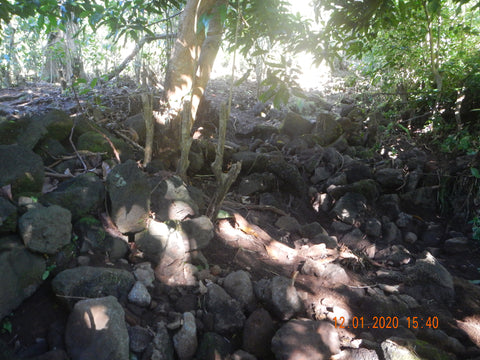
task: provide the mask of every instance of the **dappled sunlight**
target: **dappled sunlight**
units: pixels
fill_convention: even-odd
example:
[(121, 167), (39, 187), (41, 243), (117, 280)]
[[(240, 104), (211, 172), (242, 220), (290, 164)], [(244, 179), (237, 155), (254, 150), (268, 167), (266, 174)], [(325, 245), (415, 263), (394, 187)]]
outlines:
[(83, 318), (85, 326), (89, 329), (98, 331), (103, 330), (108, 328), (109, 321), (108, 310), (105, 306), (101, 305), (96, 305), (89, 308), (89, 310), (84, 313)]

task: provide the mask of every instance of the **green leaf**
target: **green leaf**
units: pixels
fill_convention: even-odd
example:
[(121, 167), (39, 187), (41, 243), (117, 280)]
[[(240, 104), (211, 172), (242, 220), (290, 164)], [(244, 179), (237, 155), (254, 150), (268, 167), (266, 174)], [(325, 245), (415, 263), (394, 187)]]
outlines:
[(480, 179), (480, 172), (477, 168), (473, 167), (470, 168), (471, 173), (475, 178)]
[(90, 87), (93, 89), (96, 85), (98, 81), (98, 78), (93, 78), (90, 84)]
[(226, 219), (233, 218), (233, 215), (227, 211), (223, 210), (219, 210), (218, 214), (217, 215), (217, 219)]

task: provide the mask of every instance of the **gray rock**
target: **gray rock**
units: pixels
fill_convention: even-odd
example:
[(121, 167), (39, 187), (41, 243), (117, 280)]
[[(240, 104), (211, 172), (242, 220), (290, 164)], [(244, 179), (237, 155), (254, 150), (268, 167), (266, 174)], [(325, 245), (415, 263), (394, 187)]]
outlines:
[(148, 291), (146, 287), (142, 282), (138, 281), (136, 281), (134, 285), (130, 291), (128, 295), (128, 300), (132, 303), (141, 307), (147, 307), (150, 305), (151, 301), (151, 296)]
[(186, 234), (189, 240), (189, 249), (192, 250), (196, 249), (200, 250), (206, 247), (214, 237), (214, 227), (212, 223), (208, 217), (204, 216), (200, 216), (200, 217), (183, 221), (181, 224), (183, 230)]
[(232, 159), (233, 162), (238, 162), (239, 160), (242, 164), (242, 173), (248, 173), (264, 172), (268, 161), (268, 156), (264, 154), (250, 151), (240, 151), (233, 154)]
[(92, 173), (85, 173), (63, 182), (52, 192), (45, 194), (40, 198), (41, 202), (45, 203), (58, 205), (69, 210), (72, 214), (73, 221), (78, 221), (81, 217), (97, 212), (95, 211), (104, 205), (105, 195), (105, 191), (103, 183), (98, 177), (98, 176)]
[(239, 185), (238, 191), (240, 195), (248, 196), (257, 193), (263, 192), (267, 192), (273, 189), (275, 184), (276, 179), (274, 175), (270, 173), (254, 173), (242, 178)]
[(198, 345), (196, 332), (197, 332), (195, 317), (189, 312), (183, 313), (183, 323), (182, 327), (173, 337), (173, 341), (174, 347), (178, 356), (182, 360), (187, 359), (191, 359), (195, 353)]
[(0, 272), (2, 275), (0, 278), (0, 287), (3, 291), (0, 291), (0, 319), (2, 319), (22, 303), (22, 301), (31, 296), (42, 282), (42, 276), (46, 269), (45, 259), (42, 256), (34, 254), (29, 251), (21, 244), (21, 240), (16, 235), (0, 238)]
[(19, 222), (19, 232), (26, 247), (34, 251), (47, 254), (54, 254), (64, 246), (70, 243), (72, 227), (71, 220), (71, 212), (57, 205), (53, 205), (49, 207), (37, 207), (29, 211), (20, 217)]
[(443, 301), (449, 304), (454, 300), (455, 290), (452, 276), (449, 272), (432, 254), (427, 251), (424, 251), (414, 265), (407, 268), (406, 272), (413, 283), (422, 285), (422, 294), (418, 294), (428, 299), (434, 299), (438, 301)]
[(248, 273), (242, 270), (241, 270), (228, 274), (224, 280), (223, 286), (226, 291), (231, 297), (239, 302), (244, 309), (248, 309), (253, 305), (255, 300), (252, 283)]
[(392, 191), (397, 189), (402, 186), (404, 181), (403, 176), (403, 169), (384, 168), (376, 171), (374, 176), (375, 180), (379, 183), (384, 191)]
[(144, 286), (149, 287), (153, 287), (153, 282), (155, 279), (155, 275), (150, 263), (148, 262), (142, 262), (144, 263), (135, 264), (133, 273), (134, 275), (136, 280), (141, 282)]
[(451, 254), (455, 254), (470, 251), (471, 247), (468, 238), (464, 237), (455, 237), (446, 240), (443, 248), (446, 253)]
[(133, 233), (142, 231), (145, 227), (149, 215), (150, 207), (150, 193), (151, 191), (149, 183), (145, 175), (138, 167), (136, 161), (130, 160), (122, 164), (118, 165), (108, 174), (106, 182), (106, 187), (108, 191), (111, 203), (111, 217), (121, 233)]
[(380, 213), (386, 216), (392, 220), (396, 219), (401, 212), (400, 207), (400, 197), (396, 194), (385, 194), (380, 197), (378, 203), (378, 209)]
[(158, 180), (154, 185), (155, 187), (151, 195), (151, 209), (156, 215), (156, 219), (160, 221), (175, 220), (181, 221), (188, 217), (193, 217), (197, 216), (199, 212), (198, 207), (194, 200), (193, 200), (187, 187), (179, 177), (174, 176), (167, 179), (162, 179), (158, 184)]
[(7, 145), (17, 144), (30, 150), (34, 148), (39, 141), (47, 132), (45, 127), (37, 117), (23, 117), (23, 118), (12, 120), (7, 120), (4, 118), (0, 118), (0, 144)]
[(319, 167), (315, 168), (314, 174), (310, 179), (310, 180), (313, 184), (317, 184), (329, 178), (332, 174), (330, 170), (328, 168), (324, 167)]
[(66, 328), (65, 339), (68, 354), (71, 356), (72, 360), (89, 360), (93, 359), (100, 360), (129, 360), (129, 337), (124, 318), (125, 314), (123, 309), (115, 297), (111, 296), (101, 298), (82, 300), (77, 303), (69, 317)]
[(105, 241), (105, 250), (110, 260), (114, 262), (126, 257), (130, 249), (127, 241), (121, 238), (114, 236), (109, 235), (111, 234), (106, 234)]
[(59, 273), (52, 281), (52, 287), (55, 293), (65, 300), (70, 305), (74, 303), (74, 299), (80, 297), (93, 298), (111, 295), (120, 298), (126, 297), (135, 282), (133, 275), (129, 272), (125, 270), (109, 268), (100, 268), (85, 266), (65, 270)]
[(248, 318), (243, 329), (242, 344), (242, 349), (260, 358), (268, 358), (271, 354), (270, 346), (265, 346), (270, 343), (275, 333), (275, 329), (273, 321), (269, 313), (265, 309), (261, 308), (254, 311)]
[(282, 216), (278, 218), (279, 219), (275, 222), (275, 226), (282, 230), (284, 230), (290, 232), (295, 232), (299, 231), (300, 227), (300, 225), (298, 221), (294, 217), (286, 215), (287, 216)]
[(293, 112), (288, 112), (285, 117), (282, 124), (280, 129), (282, 133), (286, 134), (292, 137), (297, 137), (304, 134), (309, 134), (313, 128), (314, 125), (312, 123), (301, 116)]
[(245, 316), (242, 311), (240, 303), (230, 297), (225, 290), (218, 285), (212, 283), (207, 286), (206, 306), (208, 311), (214, 313), (214, 328), (217, 333), (226, 335), (228, 334), (232, 334), (242, 329), (245, 321)]
[(411, 224), (413, 219), (412, 215), (401, 212), (398, 216), (397, 220), (395, 221), (396, 225), (400, 228), (405, 228)]
[(135, 243), (138, 249), (144, 253), (144, 258), (147, 260), (152, 261), (155, 265), (159, 263), (161, 256), (165, 249), (168, 243), (169, 238), (171, 233), (170, 229), (165, 223), (152, 220), (148, 223), (148, 228), (144, 231), (135, 235)]
[(338, 219), (345, 223), (349, 224), (353, 224), (365, 211), (367, 206), (367, 202), (366, 198), (362, 195), (357, 193), (351, 193), (349, 192), (343, 196), (336, 202), (334, 207), (332, 211), (336, 215)]
[(324, 321), (302, 320), (291, 320), (278, 330), (272, 340), (272, 350), (277, 360), (301, 360), (305, 359), (314, 360), (328, 360), (331, 356), (340, 353), (340, 342), (337, 331), (331, 323)]
[(305, 195), (307, 191), (307, 188), (304, 180), (297, 167), (283, 160), (272, 158), (267, 162), (267, 170), (271, 172), (276, 175), (278, 179), (282, 180), (284, 184), (285, 190), (294, 195), (300, 197)]
[(271, 281), (271, 297), (270, 302), (276, 315), (283, 320), (287, 320), (293, 317), (303, 309), (303, 305), (299, 296), (295, 288), (291, 283), (291, 279), (279, 276), (275, 276)]
[(371, 350), (364, 348), (360, 348), (358, 349), (347, 349), (342, 351), (342, 355), (337, 359), (342, 360), (379, 360), (379, 358), (375, 350)]
[(371, 236), (377, 238), (381, 236), (382, 232), (382, 226), (381, 222), (377, 219), (373, 218), (366, 220), (365, 227), (365, 231), (366, 235)]
[(402, 235), (400, 229), (392, 222), (386, 222), (383, 226), (383, 239), (388, 243), (399, 243), (402, 239)]
[(458, 354), (464, 354), (467, 348), (457, 339), (453, 337), (449, 336), (443, 331), (438, 329), (422, 328), (417, 335), (417, 337), (423, 340), (427, 341), (432, 344), (437, 344), (441, 346), (444, 350)]
[(372, 173), (371, 169), (368, 165), (363, 162), (359, 161), (353, 161), (348, 164), (346, 164), (342, 170), (346, 173), (348, 183), (353, 183), (357, 182), (361, 180), (370, 179), (372, 178)]
[(341, 285), (351, 283), (350, 278), (346, 272), (341, 265), (332, 263), (324, 264), (319, 261), (316, 261), (311, 259), (307, 259), (303, 265), (301, 271), (303, 274), (316, 276), (333, 285), (336, 284)]
[(421, 187), (414, 190), (400, 195), (402, 207), (407, 211), (411, 213), (418, 213), (419, 211), (423, 211), (433, 213), (437, 210), (437, 200), (438, 186), (432, 186), (430, 187)]
[(300, 232), (301, 236), (311, 239), (321, 234), (326, 235), (328, 235), (327, 231), (317, 222), (311, 222), (313, 223), (306, 224), (302, 226), (301, 225)]
[(404, 236), (404, 240), (406, 243), (413, 244), (417, 241), (418, 238), (416, 234), (412, 232), (406, 232)]
[(427, 228), (421, 235), (421, 241), (423, 246), (426, 247), (438, 247), (441, 245), (444, 232), (442, 225), (433, 223), (429, 223), (431, 224), (428, 224)]
[(46, 128), (48, 137), (58, 141), (62, 141), (68, 139), (73, 125), (73, 120), (65, 111), (57, 109), (53, 109), (42, 117), (41, 121)]
[(451, 357), (446, 353), (430, 344), (420, 340), (414, 339), (415, 340), (397, 337), (392, 337), (382, 342), (381, 347), (385, 360), (396, 360), (400, 359), (405, 360), (439, 359), (451, 359)]
[(157, 325), (156, 333), (152, 342), (154, 348), (152, 357), (150, 358), (153, 360), (174, 360), (174, 348), (172, 340), (164, 323), (160, 321)]
[(143, 327), (136, 325), (137, 326), (128, 327), (129, 343), (130, 348), (132, 352), (140, 353), (144, 351), (147, 347), (152, 339), (151, 331)]
[(321, 112), (317, 117), (315, 125), (314, 132), (320, 136), (320, 145), (325, 146), (330, 144), (334, 142), (343, 132), (341, 125), (335, 120), (335, 116), (331, 113), (327, 112)]
[(0, 145), (0, 187), (7, 185), (11, 185), (11, 191), (14, 198), (24, 195), (36, 194), (42, 191), (44, 180), (44, 166), (41, 157), (36, 154), (32, 151), (20, 145)]
[(325, 244), (326, 248), (333, 249), (337, 248), (338, 244), (338, 239), (334, 236), (330, 236), (323, 234), (318, 234), (313, 238), (310, 240), (315, 244)]
[(0, 234), (2, 233), (15, 232), (17, 225), (17, 221), (18, 217), (17, 210), (16, 206), (6, 199), (0, 196)]
[(202, 336), (199, 346), (198, 351), (196, 355), (197, 359), (208, 360), (227, 360), (232, 351), (232, 347), (229, 341), (222, 336), (216, 333), (211, 332), (207, 332)]
[(106, 237), (106, 233), (101, 222), (97, 219), (91, 216), (87, 216), (82, 218), (74, 224), (73, 229), (75, 235), (77, 236), (79, 241), (82, 245), (81, 252), (85, 253), (89, 251), (97, 252), (103, 254), (105, 253), (106, 249), (105, 239)]

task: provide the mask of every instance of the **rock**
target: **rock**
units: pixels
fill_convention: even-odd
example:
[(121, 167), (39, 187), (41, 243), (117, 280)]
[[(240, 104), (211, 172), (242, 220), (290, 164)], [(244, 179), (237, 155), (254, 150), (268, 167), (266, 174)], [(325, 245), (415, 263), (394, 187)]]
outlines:
[(120, 156), (121, 161), (124, 162), (128, 160), (133, 158), (133, 157), (127, 144), (123, 140), (116, 138), (112, 135), (105, 135), (102, 133), (94, 131), (87, 131), (79, 136), (77, 143), (77, 149), (90, 151), (94, 153), (107, 153), (107, 157), (110, 158), (114, 156), (112, 147), (105, 137), (107, 136), (113, 144)]
[(136, 280), (142, 283), (145, 287), (150, 288), (148, 287), (153, 287), (153, 282), (155, 279), (155, 275), (150, 263), (148, 262), (142, 262), (144, 263), (135, 264), (133, 273), (134, 275)]
[(264, 172), (268, 161), (268, 156), (264, 154), (250, 151), (240, 151), (233, 154), (232, 159), (233, 162), (238, 162), (239, 160), (242, 164), (242, 173), (246, 174), (253, 173), (259, 173)]
[(381, 346), (385, 360), (395, 360), (399, 359), (406, 360), (420, 360), (425, 359), (446, 360), (450, 360), (451, 358), (448, 354), (423, 341), (396, 337), (392, 337), (382, 342)]
[(183, 221), (181, 224), (183, 230), (186, 234), (188, 238), (189, 242), (189, 249), (192, 250), (196, 249), (200, 250), (206, 247), (214, 237), (214, 227), (212, 223), (208, 217), (204, 216), (200, 216), (200, 217)]
[(276, 315), (283, 320), (287, 320), (291, 318), (301, 311), (303, 307), (301, 300), (295, 288), (291, 283), (291, 279), (279, 276), (275, 276), (271, 281), (271, 296), (270, 303)]
[(130, 249), (127, 241), (121, 238), (114, 236), (109, 235), (111, 234), (106, 234), (105, 241), (105, 249), (107, 254), (110, 261), (114, 262), (126, 257)]
[(235, 333), (243, 328), (245, 317), (242, 311), (240, 303), (230, 297), (225, 290), (218, 285), (211, 282), (207, 287), (206, 306), (208, 311), (214, 313), (214, 328), (217, 333), (226, 335)]
[(111, 296), (101, 298), (82, 300), (75, 305), (67, 323), (65, 339), (68, 354), (71, 356), (72, 360), (87, 360), (91, 359), (102, 360), (129, 360), (129, 337), (124, 318), (125, 314), (123, 309), (115, 297)]
[(14, 205), (8, 200), (0, 196), (0, 234), (5, 233), (14, 232), (16, 231), (18, 215), (16, 206)]
[(412, 260), (412, 256), (410, 252), (405, 248), (401, 245), (394, 245), (389, 247), (388, 247), (379, 251), (375, 254), (375, 259), (386, 262), (387, 264), (395, 266), (399, 266), (409, 264)]
[(242, 350), (238, 350), (232, 355), (231, 359), (234, 360), (257, 360), (257, 358), (251, 354)]
[(314, 132), (320, 136), (320, 145), (325, 146), (330, 144), (334, 142), (344, 132), (341, 126), (335, 119), (335, 115), (329, 112), (321, 112), (317, 117), (315, 125)]
[(322, 279), (330, 284), (335, 287), (344, 284), (348, 284), (351, 282), (350, 278), (346, 272), (341, 265), (336, 264), (332, 263), (324, 264), (319, 261), (317, 261), (307, 258), (301, 269), (301, 272), (306, 275), (310, 275), (318, 277)]
[(457, 339), (453, 337), (449, 336), (443, 331), (438, 329), (422, 328), (417, 335), (417, 337), (423, 340), (427, 341), (432, 344), (437, 344), (441, 346), (444, 350), (458, 354), (464, 354), (466, 350), (465, 346)]
[(326, 180), (332, 176), (332, 174), (330, 170), (328, 168), (324, 167), (318, 167), (314, 169), (314, 174), (310, 179), (310, 180), (313, 184), (317, 184), (321, 182), (322, 181)]
[(229, 341), (222, 336), (216, 333), (210, 332), (206, 332), (203, 336), (200, 342), (196, 358), (204, 360), (227, 360), (232, 351), (232, 347)]
[(317, 222), (311, 222), (313, 223), (306, 224), (302, 226), (301, 225), (300, 232), (299, 230), (301, 236), (311, 239), (321, 234), (325, 235), (329, 235), (328, 234), (324, 228)]
[(31, 117), (23, 117), (23, 118), (11, 120), (2, 120), (0, 117), (0, 144), (7, 145), (17, 144), (28, 149), (32, 150), (40, 140), (47, 132), (45, 127), (37, 118)]
[(398, 216), (397, 221), (396, 219), (395, 223), (399, 228), (406, 228), (412, 223), (413, 219), (412, 215), (401, 212)]
[(414, 244), (417, 240), (418, 238), (416, 234), (412, 232), (406, 232), (404, 236), (404, 241), (409, 244)]
[(337, 331), (331, 323), (324, 321), (302, 320), (291, 320), (278, 330), (272, 340), (272, 350), (277, 360), (301, 360), (305, 359), (314, 360), (328, 360), (331, 356), (340, 353), (340, 342)]
[(43, 195), (40, 199), (42, 203), (58, 205), (69, 210), (71, 212), (73, 221), (76, 221), (85, 216), (96, 213), (99, 208), (103, 207), (105, 200), (105, 191), (103, 183), (98, 177), (98, 176), (92, 173), (87, 173), (76, 176), (75, 178), (63, 182), (52, 192)]
[(151, 360), (174, 360), (174, 346), (167, 329), (163, 322), (158, 322), (156, 332), (152, 343), (154, 348), (153, 353)]
[(67, 301), (70, 305), (74, 303), (73, 299), (80, 297), (93, 298), (111, 295), (119, 298), (126, 298), (128, 294), (135, 282), (133, 275), (129, 272), (125, 270), (109, 268), (100, 268), (85, 266), (65, 270), (59, 273), (52, 281), (52, 287), (55, 293)]
[(305, 195), (307, 191), (307, 188), (304, 180), (297, 167), (282, 160), (272, 158), (268, 161), (267, 166), (267, 170), (275, 174), (278, 178), (282, 180), (285, 185), (285, 190), (290, 193), (296, 196), (300, 197)]
[(377, 219), (373, 218), (371, 218), (366, 221), (365, 226), (365, 231), (366, 235), (376, 238), (380, 237), (382, 233), (382, 226), (381, 222)]
[(74, 224), (73, 229), (74, 234), (77, 236), (79, 241), (82, 245), (81, 252), (85, 253), (89, 251), (95, 252), (99, 253), (104, 254), (106, 250), (106, 246), (105, 242), (106, 234), (101, 222), (97, 219), (91, 216), (87, 216), (82, 218)]
[(187, 359), (191, 359), (195, 353), (198, 345), (197, 341), (195, 317), (189, 312), (183, 313), (183, 323), (182, 327), (173, 337), (173, 341), (174, 347), (178, 356), (182, 360)]
[(301, 116), (293, 112), (288, 112), (285, 117), (281, 126), (280, 131), (283, 133), (288, 135), (292, 137), (297, 137), (301, 135), (310, 133), (314, 126), (312, 123)]
[(351, 193), (349, 192), (340, 198), (335, 204), (332, 211), (337, 217), (341, 221), (348, 224), (354, 224), (357, 219), (365, 212), (367, 206), (367, 202), (366, 198), (362, 195), (357, 193)]
[(128, 327), (129, 342), (130, 350), (134, 352), (139, 353), (143, 352), (147, 347), (152, 339), (152, 335), (149, 330), (143, 327), (136, 325), (137, 326)]
[(146, 287), (142, 282), (138, 281), (134, 284), (128, 295), (128, 300), (132, 303), (141, 307), (147, 307), (150, 305), (151, 301), (151, 296), (148, 291)]
[(329, 249), (333, 249), (337, 248), (338, 244), (338, 239), (334, 236), (330, 236), (323, 234), (318, 234), (313, 238), (311, 239), (312, 243), (317, 244), (325, 244), (325, 247)]
[(384, 168), (376, 171), (374, 178), (381, 186), (384, 191), (394, 191), (403, 185), (404, 181), (403, 176), (403, 169)]
[(199, 211), (198, 206), (192, 198), (189, 191), (186, 186), (180, 178), (176, 176), (169, 177), (171, 178), (161, 180), (158, 184), (158, 180), (151, 195), (151, 209), (156, 215), (156, 219), (159, 221), (176, 220), (181, 221), (188, 217), (196, 217)]
[(286, 215), (287, 216), (283, 216), (279, 217), (275, 223), (275, 226), (282, 230), (284, 230), (290, 232), (295, 232), (299, 231), (300, 227), (300, 225), (298, 221), (294, 217)]
[(386, 222), (383, 226), (383, 238), (385, 242), (390, 243), (397, 243), (401, 242), (402, 238), (402, 235), (400, 229), (392, 222)]
[(138, 167), (135, 161), (130, 160), (122, 164), (118, 165), (107, 175), (106, 186), (111, 203), (111, 217), (121, 233), (135, 233), (141, 231), (145, 228), (150, 209), (150, 193), (151, 191), (149, 183), (145, 175)]
[(422, 284), (422, 296), (426, 299), (432, 299), (449, 304), (453, 301), (455, 293), (452, 276), (444, 266), (440, 264), (436, 258), (426, 250), (417, 260), (415, 264), (406, 269), (406, 273), (414, 284)]
[(430, 187), (421, 187), (409, 192), (400, 195), (402, 207), (406, 211), (410, 213), (419, 213), (420, 211), (432, 214), (436, 212), (437, 208), (437, 198), (438, 186), (432, 186)]
[[(328, 194), (335, 199), (338, 199), (350, 192), (355, 193), (362, 194), (367, 200), (372, 202), (376, 200), (379, 196), (379, 191), (377, 183), (372, 179), (364, 179), (366, 180), (361, 180), (352, 184), (333, 186), (328, 185), (327, 192)], [(338, 175), (344, 177), (346, 183), (346, 176), (343, 172)], [(333, 179), (329, 179), (328, 183)]]
[[(186, 234), (180, 230), (168, 229), (169, 233), (163, 252), (159, 253), (152, 261), (156, 264), (155, 271), (156, 278), (165, 284), (172, 286), (178, 286), (182, 285), (187, 286), (193, 286), (198, 284), (194, 274), (198, 271), (197, 268), (190, 263), (191, 255), (190, 250), (190, 243)], [(157, 238), (161, 241), (165, 238), (162, 233)], [(157, 226), (161, 232), (164, 231), (164, 227)]]
[(135, 235), (135, 243), (138, 249), (144, 253), (144, 258), (149, 261), (152, 261), (154, 265), (157, 265), (160, 261), (162, 255), (168, 243), (169, 238), (171, 233), (170, 228), (163, 222), (158, 222), (153, 220), (148, 223), (148, 228), (145, 230)]
[(379, 360), (379, 358), (375, 350), (371, 350), (364, 348), (361, 348), (357, 349), (347, 349), (342, 351), (340, 356), (336, 357), (336, 359), (341, 360)]
[(276, 180), (274, 175), (270, 173), (254, 173), (242, 178), (239, 185), (238, 191), (240, 195), (249, 196), (261, 192), (267, 192), (273, 189), (275, 184)]
[(19, 218), (19, 232), (26, 247), (33, 251), (48, 254), (54, 254), (64, 246), (70, 243), (72, 227), (71, 220), (71, 212), (57, 205), (53, 205), (48, 207), (44, 207), (40, 206), (30, 210)]
[(361, 180), (372, 179), (372, 173), (371, 169), (368, 165), (363, 162), (359, 161), (353, 161), (348, 164), (344, 166), (343, 171), (346, 174), (348, 183), (353, 183), (357, 182)]
[(42, 256), (34, 254), (29, 251), (21, 244), (21, 240), (15, 234), (11, 236), (0, 238), (0, 273), (2, 274), (0, 282), (0, 287), (3, 291), (0, 291), (0, 319), (2, 319), (21, 304), (24, 300), (32, 295), (37, 289), (42, 282), (42, 277), (46, 269), (45, 259)]
[(470, 251), (471, 247), (468, 238), (464, 237), (455, 237), (449, 239), (445, 241), (443, 248), (446, 253), (451, 254), (456, 254), (465, 252)]
[(433, 223), (429, 223), (431, 224), (428, 224), (427, 228), (421, 235), (421, 240), (422, 244), (425, 248), (432, 247), (438, 247), (441, 245), (444, 232), (442, 225)]
[(250, 278), (248, 273), (242, 270), (229, 273), (224, 280), (223, 286), (227, 293), (234, 299), (239, 302), (241, 306), (245, 309), (251, 308), (254, 303), (255, 299), (253, 291), (253, 286)]
[(42, 189), (44, 181), (44, 166), (41, 157), (36, 154), (32, 151), (20, 145), (0, 145), (0, 187), (7, 185), (11, 185), (11, 191), (14, 198), (17, 198), (22, 195), (27, 195), (40, 193)]
[(42, 117), (41, 121), (46, 128), (48, 133), (48, 137), (58, 141), (62, 141), (68, 139), (73, 126), (73, 120), (69, 117), (67, 113), (62, 110), (57, 109), (53, 109)]
[(254, 311), (248, 318), (243, 329), (243, 336), (242, 349), (260, 358), (268, 358), (272, 354), (269, 346), (265, 344), (270, 344), (275, 332), (274, 323), (269, 313), (265, 309), (261, 308)]
[(386, 216), (391, 220), (396, 219), (401, 212), (400, 207), (400, 197), (396, 194), (383, 194), (379, 199), (377, 203), (379, 212), (380, 213)]

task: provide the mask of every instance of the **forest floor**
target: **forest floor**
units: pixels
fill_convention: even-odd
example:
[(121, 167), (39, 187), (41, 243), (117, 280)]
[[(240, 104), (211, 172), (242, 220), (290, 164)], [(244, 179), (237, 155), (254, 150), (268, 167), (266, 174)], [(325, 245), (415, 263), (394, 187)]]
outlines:
[[(355, 154), (344, 150), (326, 152), (317, 168), (330, 170), (319, 182), (310, 180), (316, 172), (305, 170), (307, 162), (321, 146), (312, 150), (294, 136), (281, 151), (287, 163), (297, 165), (307, 187), (306, 193), (296, 197), (287, 179), (275, 180), (265, 193), (272, 194), (272, 202), (266, 201), (261, 192), (239, 192), (243, 180), (252, 173), (242, 173), (224, 202), (224, 209), (234, 216), (215, 222), (215, 237), (203, 251), (209, 265), (221, 269), (221, 277), (237, 270), (247, 270), (253, 281), (280, 276), (290, 279), (302, 295), (302, 300), (314, 308), (304, 309), (300, 316), (318, 320), (339, 318), (345, 308), (349, 317), (363, 317), (371, 323), (376, 315), (395, 317), (427, 316), (440, 318), (439, 329), (460, 343), (442, 348), (454, 359), (478, 359), (480, 355), (480, 329), (477, 322), (480, 311), (480, 290), (471, 282), (480, 279), (480, 244), (472, 239), (471, 226), (466, 218), (463, 224), (440, 212), (436, 206), (419, 206), (416, 212), (408, 211), (408, 200), (383, 204), (391, 194), (405, 195), (408, 175), (413, 173), (408, 161), (421, 162), (426, 175), (447, 174), (458, 160), (431, 150), (428, 144), (399, 132), (387, 139), (379, 136), (385, 149), (395, 144), (401, 164), (379, 151), (378, 143), (370, 158), (357, 156), (361, 147), (369, 150), (367, 146), (357, 146)], [(141, 104), (132, 95), (132, 90), (125, 87), (115, 87), (77, 99), (71, 94), (65, 94), (59, 87), (46, 84), (31, 84), (14, 89), (0, 89), (0, 116), (21, 117), (25, 115), (43, 113), (51, 109), (61, 109), (69, 113), (78, 113), (78, 105), (90, 111), (91, 103), (97, 96), (107, 108), (99, 124), (106, 129), (120, 128), (126, 118), (141, 112)], [(22, 359), (48, 351), (46, 338), (52, 334), (52, 323), (66, 323), (68, 312), (61, 306), (52, 290), (50, 278), (2, 322), (0, 336)], [(236, 146), (235, 151), (276, 152), (281, 142), (273, 142), (272, 138), (278, 135), (272, 129), (281, 128), (287, 109), (274, 109), (257, 101), (257, 91), (254, 83), (246, 82), (234, 88), (228, 136), (230, 146)], [(366, 192), (365, 210), (353, 220), (338, 221), (344, 216), (333, 210), (343, 197), (335, 194), (329, 205), (322, 194), (332, 194), (326, 183), (342, 173), (349, 179), (345, 182), (332, 180), (332, 185), (346, 189), (343, 193), (354, 193), (354, 178), (362, 179), (366, 171), (365, 179), (374, 179), (381, 189), (376, 199), (371, 201)], [(356, 103), (355, 90), (340, 86), (340, 80), (336, 79), (337, 85), (308, 93), (311, 100), (294, 105), (305, 119), (315, 123), (318, 116), (319, 98), (331, 107), (324, 112), (338, 116), (348, 107), (361, 109), (364, 105)], [(404, 330), (383, 328), (376, 329), (338, 329), (342, 343), (342, 349), (354, 349), (353, 339), (362, 338), (379, 344), (370, 346), (382, 357), (379, 340), (394, 337), (408, 337)], [(213, 79), (206, 92), (209, 107), (201, 125), (215, 131), (215, 110), (228, 99), (229, 87), (227, 80)], [(216, 186), (215, 179), (207, 173), (191, 175), (191, 184), (202, 190), (208, 199), (212, 197)], [(403, 170), (403, 182), (393, 190), (386, 190), (388, 181), (380, 177), (378, 169)], [(408, 328), (420, 339), (425, 339), (434, 345), (437, 338), (426, 331)], [(151, 311), (132, 315), (138, 324), (150, 324)], [(88, 253), (90, 265), (106, 266), (104, 257)], [(429, 260), (425, 250), (434, 255), (433, 269), (425, 269), (420, 266)], [(383, 226), (379, 232), (368, 225), (372, 219)], [(388, 215), (389, 206), (402, 208), (393, 216)], [(259, 132), (259, 123), (269, 132), (267, 137)], [(438, 183), (422, 180), (429, 187), (439, 187)], [(397, 296), (405, 301), (400, 305), (391, 299)], [(263, 169), (260, 182), (269, 180)], [(140, 261), (131, 254), (128, 259), (133, 263)], [(333, 241), (336, 245), (314, 247)], [(437, 201), (435, 197), (425, 199), (426, 203)], [(425, 355), (421, 358), (433, 359), (434, 355)], [(49, 192), (57, 187), (50, 182)], [(338, 162), (328, 154), (341, 157)], [(318, 256), (312, 255), (312, 248), (319, 252)], [(324, 230), (322, 240), (316, 235)], [(312, 258), (317, 264), (310, 269)], [(444, 267), (450, 275), (443, 274)]]

